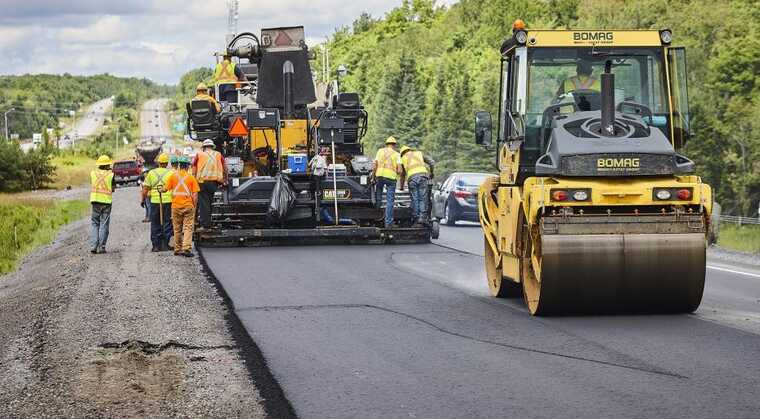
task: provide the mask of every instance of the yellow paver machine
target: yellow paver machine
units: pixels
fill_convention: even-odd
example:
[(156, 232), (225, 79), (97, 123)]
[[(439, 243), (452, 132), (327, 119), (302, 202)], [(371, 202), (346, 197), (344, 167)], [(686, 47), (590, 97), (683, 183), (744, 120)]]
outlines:
[[(512, 35), (501, 46), (501, 85), (496, 149), (499, 175), (484, 182), (479, 191), (480, 219), (485, 239), (485, 263), (489, 287), (494, 297), (523, 297), (531, 315), (586, 313), (650, 312), (657, 313), (692, 312), (699, 306), (703, 294), (706, 262), (706, 239), (712, 204), (711, 188), (694, 175), (694, 163), (678, 152), (690, 136), (684, 49), (671, 46), (671, 30), (621, 31), (609, 30), (527, 30), (521, 21), (515, 22)], [(491, 146), (493, 118), (485, 111), (475, 115), (476, 143)]]

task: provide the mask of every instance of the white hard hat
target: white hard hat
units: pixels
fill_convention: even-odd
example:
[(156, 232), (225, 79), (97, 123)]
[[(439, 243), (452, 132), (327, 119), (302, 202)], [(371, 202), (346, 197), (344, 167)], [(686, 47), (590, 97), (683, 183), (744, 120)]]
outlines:
[(213, 140), (209, 139), (207, 139), (203, 141), (202, 146), (204, 147), (209, 146), (215, 148), (215, 144), (214, 144)]

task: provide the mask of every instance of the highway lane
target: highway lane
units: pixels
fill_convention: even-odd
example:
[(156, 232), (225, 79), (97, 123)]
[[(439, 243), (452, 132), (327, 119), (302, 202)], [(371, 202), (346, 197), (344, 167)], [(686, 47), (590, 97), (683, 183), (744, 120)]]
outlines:
[[(58, 144), (59, 148), (65, 149), (70, 147), (78, 141), (93, 135), (103, 126), (105, 116), (109, 115), (113, 102), (110, 97), (96, 102), (88, 106), (84, 112), (77, 117), (75, 125), (68, 128), (64, 131)], [(34, 149), (35, 145), (30, 141), (20, 144), (20, 148), (25, 152)]]
[[(477, 227), (442, 228), (440, 245), (392, 246), (351, 246), (203, 249), (205, 260), (232, 300), (237, 314), (261, 350), (297, 413), (303, 417), (665, 417), (756, 417), (760, 407), (760, 335), (741, 330), (723, 319), (703, 317), (703, 307), (697, 315), (530, 318), (519, 300), (490, 299), (485, 283), (480, 232)], [(745, 281), (750, 290), (758, 290), (748, 277), (734, 278), (730, 272), (709, 270), (705, 306), (716, 307), (715, 300), (739, 308), (725, 281)]]

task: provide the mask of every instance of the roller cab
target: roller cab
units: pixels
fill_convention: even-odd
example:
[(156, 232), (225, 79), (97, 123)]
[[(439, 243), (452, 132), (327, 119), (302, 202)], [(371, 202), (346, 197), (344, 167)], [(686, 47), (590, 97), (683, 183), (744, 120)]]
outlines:
[(484, 183), (479, 190), (480, 218), (484, 234), (486, 272), (490, 291), (497, 297), (522, 297), (531, 314), (666, 312), (692, 312), (699, 306), (704, 286), (706, 240), (711, 210), (711, 189), (694, 174), (694, 163), (679, 152), (690, 136), (684, 49), (671, 46), (671, 31), (532, 31), (518, 25), (501, 47), (501, 89), (498, 120), (485, 111), (476, 113), (476, 142), (494, 150), (500, 173)]

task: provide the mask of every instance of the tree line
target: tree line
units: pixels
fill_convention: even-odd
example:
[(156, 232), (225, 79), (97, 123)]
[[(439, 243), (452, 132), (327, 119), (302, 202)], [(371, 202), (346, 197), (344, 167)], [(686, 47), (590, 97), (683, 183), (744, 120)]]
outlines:
[(473, 115), (476, 110), (498, 111), (499, 73), (498, 47), (511, 33), (512, 21), (523, 18), (528, 28), (673, 29), (675, 45), (687, 47), (689, 97), (691, 108), (692, 138), (682, 152), (696, 162), (698, 174), (712, 186), (725, 213), (755, 215), (760, 199), (760, 3), (753, 0), (717, 0), (710, 2), (690, 0), (642, 0), (634, 2), (622, 0), (462, 0), (449, 8), (438, 6), (431, 0), (405, 0), (380, 19), (363, 13), (349, 26), (338, 28), (328, 42), (332, 75), (340, 63), (348, 66), (349, 74), (341, 80), (344, 90), (358, 91), (371, 117), (365, 144), (371, 150), (392, 133), (403, 142), (419, 146), (438, 160), (437, 175), (444, 175), (456, 170), (495, 171), (494, 153), (475, 146), (473, 139)]

